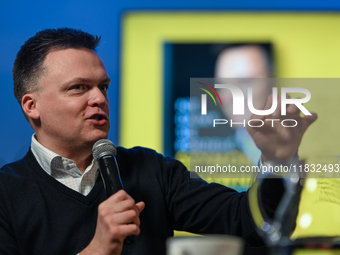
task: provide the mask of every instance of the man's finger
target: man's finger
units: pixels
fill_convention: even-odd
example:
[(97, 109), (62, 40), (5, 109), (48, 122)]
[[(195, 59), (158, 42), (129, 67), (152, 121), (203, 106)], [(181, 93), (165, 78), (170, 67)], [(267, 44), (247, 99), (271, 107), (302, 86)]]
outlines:
[(265, 103), (264, 110), (266, 110), (270, 109), (272, 105), (273, 95), (274, 94), (270, 94), (267, 98), (266, 105)]
[(318, 117), (316, 113), (312, 112), (311, 114), (313, 115), (305, 115), (302, 119), (303, 124), (306, 130), (313, 122), (315, 122), (316, 121)]
[(273, 119), (280, 119), (281, 115), (281, 98), (279, 97), (277, 97), (277, 106), (275, 110), (272, 114), (273, 115), (271, 115)]
[(135, 205), (137, 208), (139, 212), (139, 213), (143, 211), (145, 207), (145, 204), (142, 200), (141, 202), (139, 202)]
[(289, 104), (286, 108), (286, 114), (290, 116), (298, 116), (296, 117), (300, 116), (300, 109), (294, 104)]

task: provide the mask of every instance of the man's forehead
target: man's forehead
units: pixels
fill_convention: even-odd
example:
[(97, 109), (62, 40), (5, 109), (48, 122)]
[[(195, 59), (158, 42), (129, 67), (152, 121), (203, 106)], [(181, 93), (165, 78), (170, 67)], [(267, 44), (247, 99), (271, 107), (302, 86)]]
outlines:
[(98, 67), (102, 68), (106, 70), (105, 66), (100, 58), (97, 53), (92, 50), (83, 48), (78, 49), (68, 48), (69, 49), (54, 50), (48, 53), (44, 61), (44, 66), (50, 69), (61, 69), (63, 68), (68, 69), (85, 68), (89, 66), (94, 67)]
[(69, 49), (54, 50), (48, 53), (44, 61), (44, 67), (45, 71), (42, 79), (47, 78), (53, 78), (61, 82), (69, 82), (74, 79), (78, 79), (79, 81), (87, 79), (90, 80), (98, 80), (107, 82), (110, 80), (107, 74), (106, 69), (103, 63), (99, 57), (94, 51), (87, 49), (83, 48), (79, 49), (67, 48)]
[(90, 57), (97, 60), (101, 62), (101, 60), (97, 53), (92, 50), (84, 48), (78, 48), (80, 49), (74, 48), (68, 48), (64, 49), (55, 49), (50, 51), (46, 56), (44, 62), (47, 63), (56, 61), (65, 62), (73, 61), (82, 60), (85, 58), (89, 58)]

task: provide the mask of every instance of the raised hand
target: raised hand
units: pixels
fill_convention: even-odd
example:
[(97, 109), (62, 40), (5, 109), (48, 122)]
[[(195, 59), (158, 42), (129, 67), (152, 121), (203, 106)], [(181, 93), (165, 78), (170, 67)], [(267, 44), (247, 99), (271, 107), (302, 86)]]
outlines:
[[(294, 104), (289, 104), (286, 109), (286, 115), (281, 117), (281, 101), (279, 97), (276, 110), (272, 114), (264, 116), (253, 115), (250, 119), (259, 119), (263, 121), (264, 125), (261, 127), (252, 127), (248, 126), (247, 129), (249, 133), (258, 147), (262, 152), (262, 156), (264, 160), (269, 161), (288, 162), (296, 153), (301, 142), (301, 140), (308, 127), (317, 119), (317, 115), (314, 113), (310, 113), (313, 115), (306, 115), (303, 117), (300, 116), (300, 109)], [(296, 120), (297, 124), (295, 127), (285, 127), (280, 123), (285, 119), (292, 119)], [(272, 105), (272, 94), (267, 99), (265, 109), (269, 109)], [(293, 126), (296, 123), (292, 121), (287, 121), (285, 125)], [(261, 125), (253, 121), (253, 125)]]

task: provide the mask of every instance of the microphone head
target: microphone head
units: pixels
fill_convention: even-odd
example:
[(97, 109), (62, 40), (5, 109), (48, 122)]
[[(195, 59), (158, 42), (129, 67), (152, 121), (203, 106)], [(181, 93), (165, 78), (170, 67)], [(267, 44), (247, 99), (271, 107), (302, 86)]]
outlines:
[(92, 152), (94, 159), (97, 160), (102, 157), (104, 156), (111, 155), (116, 156), (117, 150), (113, 143), (110, 140), (106, 139), (103, 139), (99, 140), (93, 145)]

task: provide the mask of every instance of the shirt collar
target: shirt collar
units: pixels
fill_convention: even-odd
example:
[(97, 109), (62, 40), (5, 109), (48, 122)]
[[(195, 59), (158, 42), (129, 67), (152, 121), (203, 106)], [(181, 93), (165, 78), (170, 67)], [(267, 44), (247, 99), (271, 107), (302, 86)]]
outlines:
[[(81, 171), (78, 168), (73, 160), (63, 157), (52, 151), (48, 149), (38, 142), (36, 138), (34, 133), (31, 140), (31, 150), (33, 154), (44, 171), (53, 177), (59, 173), (62, 172), (72, 176), (72, 177), (77, 178), (81, 177), (82, 175)], [(98, 169), (98, 165), (96, 161), (92, 159), (92, 162), (85, 170), (84, 174), (88, 172), (93, 169)]]

